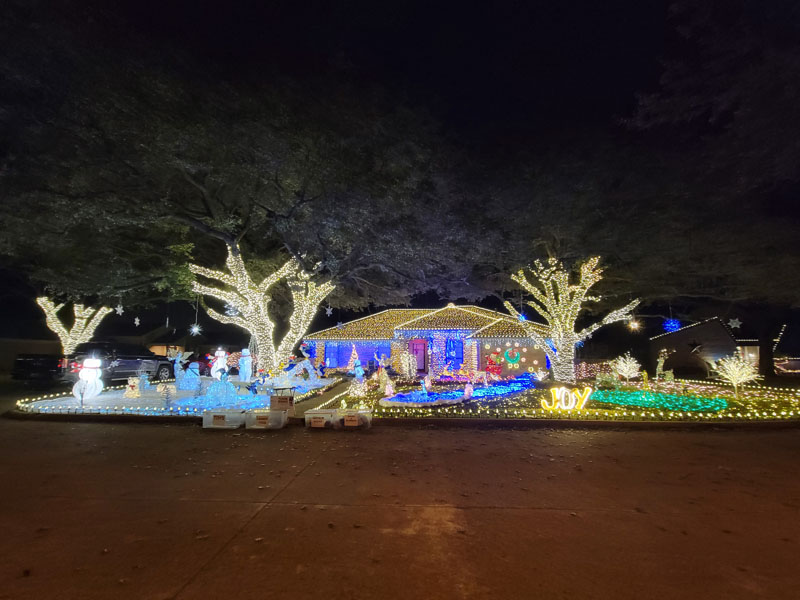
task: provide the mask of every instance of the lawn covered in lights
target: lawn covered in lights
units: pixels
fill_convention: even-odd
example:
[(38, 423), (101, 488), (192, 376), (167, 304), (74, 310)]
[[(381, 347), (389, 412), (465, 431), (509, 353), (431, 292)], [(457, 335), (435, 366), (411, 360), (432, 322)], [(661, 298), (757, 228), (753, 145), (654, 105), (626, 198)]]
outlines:
[[(617, 390), (595, 390), (582, 410), (549, 410), (542, 407), (542, 400), (550, 400), (549, 390), (541, 388), (514, 389), (512, 380), (494, 391), (477, 385), (470, 401), (448, 406), (420, 406), (411, 401), (405, 406), (381, 407), (379, 401), (384, 395), (373, 389), (363, 398), (351, 398), (344, 394), (338, 394), (336, 402), (343, 400), (350, 406), (362, 405), (372, 409), (375, 417), (392, 418), (539, 418), (589, 420), (614, 420), (692, 421), (800, 419), (800, 390), (754, 386), (743, 388), (737, 401), (731, 388), (713, 383), (677, 381), (644, 390), (638, 385), (630, 385)], [(431, 394), (456, 398), (462, 393), (463, 387), (450, 384), (434, 384)], [(418, 386), (399, 386), (398, 392), (414, 392)]]

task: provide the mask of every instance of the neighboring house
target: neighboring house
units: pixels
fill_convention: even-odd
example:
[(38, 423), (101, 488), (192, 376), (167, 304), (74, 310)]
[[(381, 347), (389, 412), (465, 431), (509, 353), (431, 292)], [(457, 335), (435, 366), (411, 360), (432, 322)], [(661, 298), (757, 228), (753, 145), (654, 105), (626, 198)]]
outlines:
[[(672, 332), (663, 333), (650, 338), (654, 357), (663, 349), (672, 351), (663, 368), (674, 370), (678, 376), (707, 376), (713, 363), (721, 358), (738, 353), (755, 364), (759, 364), (759, 343), (757, 338), (749, 337), (736, 337), (733, 330), (719, 316), (683, 327)], [(780, 340), (779, 336), (775, 341), (776, 347)]]
[(527, 335), (521, 324), (508, 315), (476, 306), (457, 306), (449, 304), (441, 309), (391, 309), (305, 336), (317, 364), (324, 364), (330, 369), (347, 369), (353, 347), (364, 366), (374, 363), (374, 356), (385, 355), (396, 368), (396, 361), (404, 350), (416, 356), (418, 372), (428, 372), (438, 377), (449, 363), (450, 370), (485, 370), (489, 360), (497, 362), (502, 369), (502, 375), (512, 375), (545, 369), (545, 354)]

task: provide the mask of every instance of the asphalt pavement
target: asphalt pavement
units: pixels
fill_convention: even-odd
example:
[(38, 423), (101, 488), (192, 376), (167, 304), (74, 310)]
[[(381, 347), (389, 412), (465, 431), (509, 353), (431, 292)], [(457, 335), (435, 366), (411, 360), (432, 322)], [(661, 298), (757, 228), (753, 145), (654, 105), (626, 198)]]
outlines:
[(111, 424), (26, 421), (0, 418), (0, 599), (73, 599), (326, 598), (505, 598), (705, 598), (800, 598), (800, 468), (800, 430), (620, 431), (616, 430), (433, 428), (422, 425), (376, 427), (368, 431), (310, 431), (297, 427), (279, 431), (210, 431), (191, 424)]

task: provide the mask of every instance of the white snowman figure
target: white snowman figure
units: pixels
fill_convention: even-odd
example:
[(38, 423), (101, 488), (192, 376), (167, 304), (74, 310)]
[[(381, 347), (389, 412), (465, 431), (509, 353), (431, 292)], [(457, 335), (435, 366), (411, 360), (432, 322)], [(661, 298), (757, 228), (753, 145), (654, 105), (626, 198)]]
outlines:
[(75, 398), (81, 401), (92, 398), (100, 394), (104, 387), (101, 377), (101, 360), (96, 358), (88, 358), (84, 360), (79, 373), (79, 379), (73, 387), (72, 391)]
[(211, 370), (211, 374), (214, 379), (220, 380), (222, 372), (227, 372), (227, 358), (228, 354), (224, 350), (220, 349), (215, 352), (215, 359), (212, 364)]
[(252, 357), (248, 348), (244, 348), (241, 352), (241, 356), (239, 360), (238, 367), (239, 371), (238, 376), (239, 381), (243, 383), (249, 383), (252, 375)]
[(467, 401), (471, 399), (474, 391), (474, 387), (472, 383), (468, 382), (465, 387), (464, 391), (464, 395), (463, 397), (465, 401)]

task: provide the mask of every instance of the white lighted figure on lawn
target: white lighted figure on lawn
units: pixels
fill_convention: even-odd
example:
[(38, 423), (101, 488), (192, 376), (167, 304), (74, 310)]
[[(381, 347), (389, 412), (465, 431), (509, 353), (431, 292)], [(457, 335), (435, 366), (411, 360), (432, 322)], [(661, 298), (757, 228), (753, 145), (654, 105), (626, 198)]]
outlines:
[(218, 349), (215, 353), (215, 358), (211, 367), (211, 376), (215, 379), (219, 381), (222, 374), (227, 372), (227, 359), (228, 353), (222, 349)]
[(252, 376), (252, 357), (249, 348), (244, 348), (241, 352), (241, 356), (239, 360), (238, 367), (239, 372), (238, 377), (239, 381), (245, 383), (249, 383)]
[(467, 383), (464, 390), (464, 397), (465, 401), (467, 401), (471, 399), (474, 392), (474, 387), (472, 383)]
[(571, 389), (564, 387), (550, 388), (552, 400), (550, 403), (545, 399), (540, 400), (542, 407), (547, 410), (582, 410), (591, 395), (593, 390), (589, 387), (585, 387), (582, 391), (577, 389)]
[(85, 358), (79, 373), (79, 379), (73, 387), (72, 391), (75, 398), (81, 401), (95, 397), (100, 394), (104, 387), (101, 377), (101, 360), (96, 358)]
[(123, 395), (124, 398), (138, 398), (141, 396), (139, 388), (139, 381), (137, 377), (129, 377), (127, 381), (127, 385), (125, 391)]

